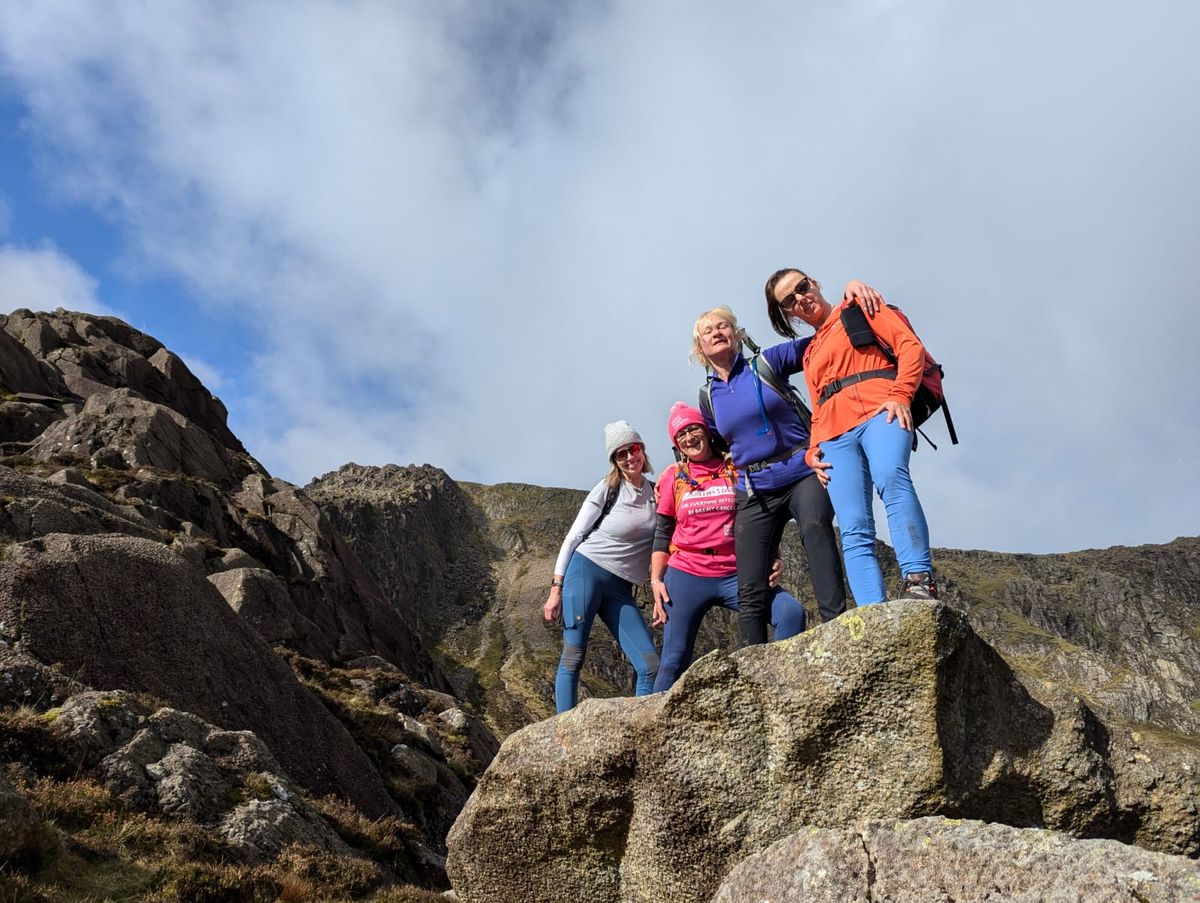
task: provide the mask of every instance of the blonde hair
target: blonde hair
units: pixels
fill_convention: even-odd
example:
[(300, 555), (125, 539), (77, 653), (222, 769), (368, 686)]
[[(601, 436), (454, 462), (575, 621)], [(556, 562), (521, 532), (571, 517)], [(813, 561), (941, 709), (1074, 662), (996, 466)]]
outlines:
[(693, 343), (689, 359), (692, 363), (709, 368), (713, 365), (702, 350), (701, 340), (702, 328), (709, 319), (716, 318), (726, 321), (733, 327), (738, 351), (742, 350), (742, 344), (746, 331), (738, 326), (737, 317), (728, 306), (721, 305), (703, 313), (696, 319), (693, 327), (692, 336)]

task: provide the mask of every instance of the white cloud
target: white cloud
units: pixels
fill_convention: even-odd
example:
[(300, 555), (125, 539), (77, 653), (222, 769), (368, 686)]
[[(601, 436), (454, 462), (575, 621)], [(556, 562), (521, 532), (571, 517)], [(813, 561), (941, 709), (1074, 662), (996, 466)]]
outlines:
[(112, 313), (96, 296), (97, 282), (72, 259), (50, 244), (44, 244), (38, 247), (29, 247), (7, 244), (0, 247), (0, 303), (5, 309), (26, 308), (36, 310), (50, 310), (61, 307), (69, 310), (108, 315)]
[(1188, 40), (1200, 11), (1159, 0), (1137, 6), (1058, 1), (1031, 9), (867, 1), (843, 7), (748, 5), (728, 14), (685, 4), (475, 4), (273, 3), (209, 6), (45, 4), (0, 10), (0, 60), (30, 110), (30, 128), (59, 168), (58, 188), (111, 214), (134, 237), (145, 263), (191, 280), (214, 300), (256, 311), (263, 336), (253, 388), (225, 398), (244, 441), (269, 467), (298, 482), (345, 462), (431, 461), (459, 478), (586, 486), (602, 472), (601, 424), (631, 418), (665, 461), (664, 412), (676, 398), (692, 399), (702, 374), (686, 365), (690, 322), (701, 309), (730, 302), (761, 340), (770, 338), (760, 298), (764, 277), (784, 263), (809, 267), (829, 285), (863, 276), (904, 307), (944, 364), (963, 446), (919, 453), (914, 466), (937, 544), (1039, 550), (1166, 540), (1195, 529), (1193, 478), (1178, 450), (1200, 446), (1193, 410), (1200, 380), (1192, 364), (1200, 193), (1200, 78)]

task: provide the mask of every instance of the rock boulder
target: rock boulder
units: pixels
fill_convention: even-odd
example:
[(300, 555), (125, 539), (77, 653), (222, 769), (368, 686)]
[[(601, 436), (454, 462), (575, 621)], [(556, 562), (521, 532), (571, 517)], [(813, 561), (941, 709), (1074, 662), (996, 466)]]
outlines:
[(251, 729), (269, 746), (294, 779), (319, 796), (332, 792), (350, 799), (365, 812), (379, 816), (396, 810), (371, 762), (332, 714), (298, 682), (289, 667), (241, 620), (206, 578), (161, 544), (123, 536), (51, 536), (9, 546), (0, 567), (0, 639), (41, 662), (60, 665), (63, 671), (96, 688), (145, 692), (227, 729)]
[(908, 821), (868, 822), (854, 828), (805, 830), (786, 838), (735, 867), (721, 885), (712, 903), (867, 903), (871, 901), (948, 900), (990, 900), (1032, 903), (1051, 900), (1103, 903), (1193, 900), (1200, 898), (1200, 865), (1185, 857), (1156, 853), (1110, 840), (1080, 840), (1057, 832), (932, 817)]
[(519, 899), (596, 901), (709, 900), (722, 876), (737, 863), (803, 827), (845, 827), (865, 818), (905, 819), (941, 815), (1160, 844), (1163, 852), (1194, 854), (1200, 850), (1200, 785), (1195, 781), (1200, 755), (1183, 751), (1168, 767), (1185, 771), (1176, 782), (1148, 756), (1138, 766), (1152, 770), (1162, 792), (1133, 797), (1121, 785), (1129, 765), (1110, 731), (1080, 700), (1039, 686), (1033, 694), (958, 611), (936, 603), (901, 602), (856, 610), (790, 641), (701, 658), (668, 693), (637, 699), (585, 701), (573, 711), (526, 728), (507, 739), (450, 833), (448, 871), (457, 891), (473, 903)]

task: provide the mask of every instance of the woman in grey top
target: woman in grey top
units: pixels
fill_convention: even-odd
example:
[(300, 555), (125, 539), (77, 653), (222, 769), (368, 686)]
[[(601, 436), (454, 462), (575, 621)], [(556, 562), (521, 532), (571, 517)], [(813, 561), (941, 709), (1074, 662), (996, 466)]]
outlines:
[(604, 426), (605, 450), (611, 464), (610, 474), (590, 491), (561, 547), (549, 595), (543, 610), (546, 621), (555, 621), (561, 609), (564, 625), (563, 650), (555, 680), (556, 710), (561, 713), (576, 706), (579, 677), (592, 624), (597, 614), (617, 640), (637, 673), (636, 696), (651, 693), (660, 662), (652, 636), (633, 598), (633, 588), (647, 579), (656, 520), (656, 507), (653, 482), (645, 476), (653, 472), (641, 437), (625, 420)]

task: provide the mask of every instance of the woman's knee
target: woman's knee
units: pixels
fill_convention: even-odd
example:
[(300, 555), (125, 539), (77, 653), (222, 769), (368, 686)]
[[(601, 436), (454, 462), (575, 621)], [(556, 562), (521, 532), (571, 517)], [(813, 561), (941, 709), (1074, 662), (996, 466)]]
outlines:
[(911, 477), (907, 463), (899, 462), (885, 464), (881, 466), (872, 465), (871, 473), (874, 485), (881, 498), (886, 500), (895, 493), (910, 493), (914, 490)]
[(658, 653), (653, 651), (645, 651), (631, 657), (631, 661), (638, 676), (653, 681), (656, 677), (660, 669), (661, 662)]
[(586, 651), (586, 647), (572, 644), (568, 642), (564, 642), (563, 650), (560, 659), (559, 665), (561, 669), (567, 672), (577, 674), (581, 671), (585, 656)]

